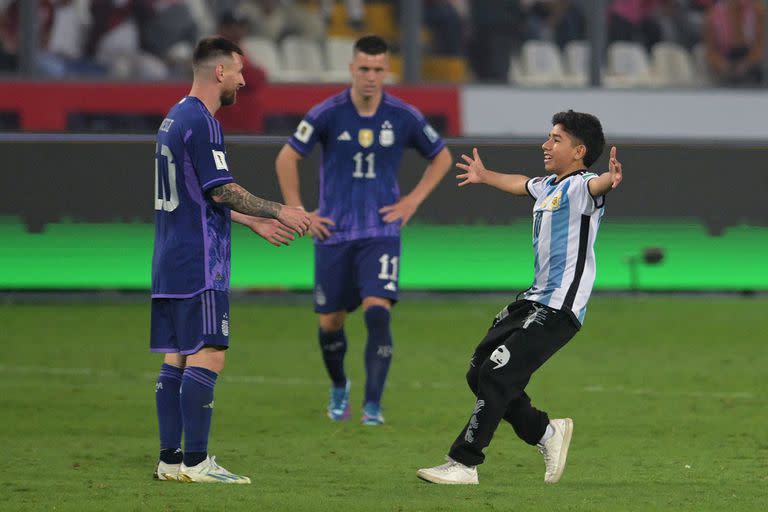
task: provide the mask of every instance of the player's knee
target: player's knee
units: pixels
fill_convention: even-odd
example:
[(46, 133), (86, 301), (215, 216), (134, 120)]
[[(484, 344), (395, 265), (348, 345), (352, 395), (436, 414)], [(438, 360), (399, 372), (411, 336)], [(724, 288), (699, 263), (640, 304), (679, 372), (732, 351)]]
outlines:
[(185, 366), (185, 356), (178, 353), (168, 353), (164, 355), (164, 363), (175, 367), (183, 369)]
[(330, 314), (324, 314), (320, 315), (319, 320), (319, 326), (321, 331), (326, 333), (330, 333), (337, 332), (343, 329), (344, 326), (345, 316), (343, 313), (332, 313)]
[(192, 366), (205, 368), (218, 374), (222, 372), (225, 366), (225, 351), (215, 347), (206, 346), (196, 353), (187, 357), (187, 366)]
[(380, 307), (389, 310), (391, 309), (392, 304), (391, 300), (386, 298), (380, 297), (369, 297), (364, 297), (362, 300), (362, 305), (365, 312), (372, 308), (376, 307)]

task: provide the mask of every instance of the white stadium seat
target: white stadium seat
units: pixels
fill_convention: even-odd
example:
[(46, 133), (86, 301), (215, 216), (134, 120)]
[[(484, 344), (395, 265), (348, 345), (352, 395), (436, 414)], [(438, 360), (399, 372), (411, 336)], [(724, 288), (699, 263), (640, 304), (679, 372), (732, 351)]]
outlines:
[(563, 53), (564, 55), (565, 80), (568, 85), (581, 87), (585, 86), (589, 83), (590, 69), (590, 47), (588, 42), (583, 40), (576, 40), (566, 43)]
[(608, 45), (608, 71), (603, 82), (606, 87), (617, 88), (650, 87), (653, 83), (649, 59), (643, 46), (637, 43), (618, 41)]
[(523, 44), (519, 61), (511, 63), (512, 80), (519, 85), (528, 87), (547, 86), (559, 86), (563, 84), (564, 74), (561, 56), (559, 50), (555, 44), (547, 41), (529, 40)]
[(282, 41), (281, 46), (282, 61), (284, 70), (289, 72), (302, 81), (316, 81), (322, 79), (325, 68), (325, 61), (319, 45), (316, 41), (298, 36), (288, 36)]
[(697, 77), (691, 57), (687, 50), (681, 46), (677, 44), (669, 42), (661, 42), (654, 45), (651, 52), (652, 58), (652, 68), (654, 80), (658, 86), (667, 87), (692, 87), (697, 85)]
[(355, 38), (339, 37), (329, 37), (326, 41), (326, 46), (325, 44), (327, 68), (324, 74), (324, 80), (328, 82), (348, 82), (350, 79), (349, 64), (352, 60)]

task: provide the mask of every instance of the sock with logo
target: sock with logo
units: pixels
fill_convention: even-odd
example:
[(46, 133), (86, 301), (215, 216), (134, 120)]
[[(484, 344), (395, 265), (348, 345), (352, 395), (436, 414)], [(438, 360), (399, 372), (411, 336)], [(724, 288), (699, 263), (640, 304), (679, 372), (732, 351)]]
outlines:
[(319, 329), (318, 336), (324, 362), (328, 373), (333, 383), (333, 387), (345, 387), (347, 379), (344, 370), (344, 359), (347, 349), (347, 341), (344, 329), (334, 332), (325, 332)]
[(365, 394), (365, 403), (371, 402), (380, 403), (386, 379), (392, 356), (392, 338), (390, 328), (390, 310), (382, 306), (372, 306), (365, 311), (364, 316), (368, 331), (368, 336), (365, 354), (365, 364), (367, 376)]
[(158, 420), (161, 454), (160, 459), (167, 463), (178, 463), (163, 459), (163, 452), (173, 453), (181, 447), (182, 427), (182, 418), (179, 392), (182, 380), (183, 369), (167, 364), (162, 364), (155, 388), (156, 407)]
[(214, 390), (217, 377), (217, 373), (202, 367), (188, 367), (184, 370), (180, 396), (181, 409), (183, 418), (184, 442), (184, 465), (189, 466), (196, 465), (206, 457), (208, 441), (213, 410)]

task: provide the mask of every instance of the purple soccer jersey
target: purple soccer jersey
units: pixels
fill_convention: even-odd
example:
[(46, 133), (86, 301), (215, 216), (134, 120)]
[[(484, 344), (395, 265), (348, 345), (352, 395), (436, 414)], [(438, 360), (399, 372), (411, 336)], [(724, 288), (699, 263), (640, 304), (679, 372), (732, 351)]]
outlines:
[(217, 204), (205, 194), (211, 189), (234, 180), (227, 167), (225, 146), (220, 125), (199, 99), (187, 96), (170, 110), (158, 130), (155, 159), (155, 240), (152, 270), (152, 298), (186, 298), (195, 296), (206, 290), (229, 291), (231, 218), (229, 208)]
[(322, 148), (322, 161), (320, 172), (319, 214), (334, 221), (336, 226), (331, 227), (331, 236), (324, 240), (315, 239), (315, 244), (328, 245), (365, 238), (399, 236), (400, 222), (384, 223), (379, 208), (398, 202), (400, 194), (397, 178), (400, 164), (405, 148), (415, 148), (424, 158), (432, 160), (446, 144), (416, 108), (385, 92), (375, 114), (368, 117), (360, 116), (352, 103), (349, 88), (311, 108), (287, 143), (303, 156), (308, 155), (318, 141)]

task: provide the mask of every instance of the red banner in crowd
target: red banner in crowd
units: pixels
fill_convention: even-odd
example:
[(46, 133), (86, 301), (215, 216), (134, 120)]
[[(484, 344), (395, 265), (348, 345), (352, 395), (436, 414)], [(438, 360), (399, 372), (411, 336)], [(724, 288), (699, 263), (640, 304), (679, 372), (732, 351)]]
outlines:
[[(68, 114), (123, 114), (164, 115), (172, 104), (188, 92), (189, 83), (165, 83), (43, 82), (6, 81), (0, 83), (0, 112), (14, 112), (18, 113), (20, 128), (24, 131), (66, 131)], [(302, 115), (314, 105), (346, 86), (339, 84), (306, 85), (290, 84), (269, 84), (259, 91), (240, 95), (238, 107), (248, 114), (237, 123), (239, 132), (261, 133), (263, 127), (263, 118), (274, 115)], [(426, 116), (438, 116), (445, 119), (445, 136), (459, 136), (461, 129), (459, 93), (456, 87), (390, 86), (387, 90), (419, 108)]]

